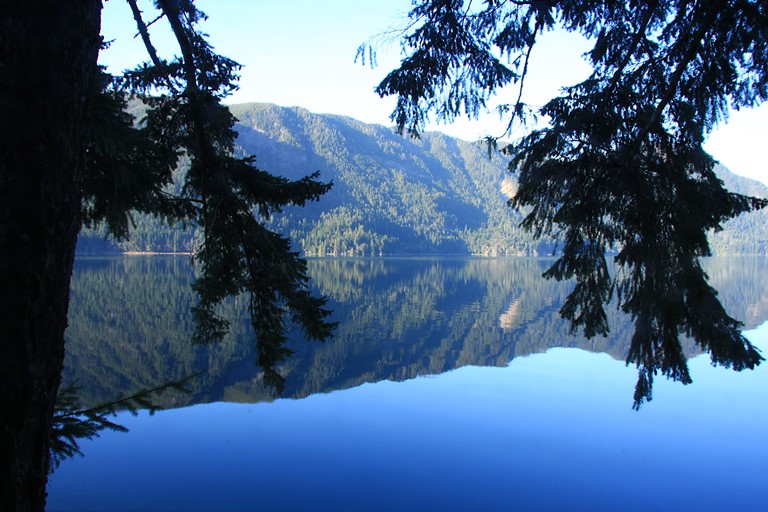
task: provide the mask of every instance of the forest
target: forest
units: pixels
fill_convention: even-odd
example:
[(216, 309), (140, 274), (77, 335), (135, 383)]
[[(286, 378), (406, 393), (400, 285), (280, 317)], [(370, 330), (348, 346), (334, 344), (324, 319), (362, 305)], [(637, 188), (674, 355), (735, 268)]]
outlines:
[[(505, 204), (516, 189), (516, 179), (508, 172), (506, 159), (497, 153), (490, 155), (481, 141), (463, 141), (435, 132), (423, 133), (420, 139), (402, 137), (388, 127), (367, 124), (343, 116), (315, 114), (304, 109), (252, 103), (229, 107), (238, 120), (236, 150), (240, 155), (256, 154), (258, 166), (290, 179), (298, 179), (309, 171), (319, 171), (323, 180), (333, 181), (334, 187), (318, 201), (299, 207), (289, 207), (266, 223), (270, 228), (291, 238), (295, 249), (307, 256), (364, 256), (442, 254), (493, 256), (535, 256), (552, 254), (556, 242), (550, 237), (536, 239), (519, 225), (524, 215)], [(169, 226), (155, 216), (133, 213), (134, 226), (128, 240), (117, 241), (108, 239), (105, 228), (93, 227), (83, 231), (78, 242), (78, 253), (141, 252), (191, 252), (203, 240), (200, 227)], [(768, 254), (768, 211), (758, 210), (730, 220), (723, 231), (709, 236), (714, 253), (720, 255)], [(768, 198), (768, 187), (717, 166), (715, 171), (730, 191)], [(180, 167), (170, 193), (178, 193), (183, 172)]]

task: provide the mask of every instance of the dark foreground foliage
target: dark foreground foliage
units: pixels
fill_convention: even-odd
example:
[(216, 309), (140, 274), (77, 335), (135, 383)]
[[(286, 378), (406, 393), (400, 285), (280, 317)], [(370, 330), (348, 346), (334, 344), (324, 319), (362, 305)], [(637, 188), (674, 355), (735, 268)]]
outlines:
[[(193, 309), (198, 327), (194, 339), (202, 344), (220, 340), (228, 328), (228, 321), (217, 314), (217, 308), (226, 297), (244, 295), (248, 301), (257, 349), (257, 363), (263, 368), (266, 380), (279, 392), (284, 382), (275, 366), (290, 353), (284, 346), (288, 324), (300, 326), (308, 339), (324, 340), (331, 335), (334, 325), (326, 321), (325, 300), (308, 293), (305, 261), (292, 251), (289, 240), (265, 227), (265, 222), (288, 205), (300, 206), (319, 199), (332, 185), (318, 181), (318, 172), (293, 181), (278, 177), (256, 167), (254, 156), (235, 157), (235, 118), (220, 101), (236, 88), (238, 64), (215, 53), (195, 25), (206, 17), (191, 1), (156, 1), (159, 16), (167, 20), (179, 46), (180, 56), (163, 60), (153, 47), (144, 15), (132, 0), (133, 15), (150, 57), (148, 62), (117, 77), (105, 77), (92, 110), (93, 134), (84, 186), (84, 219), (90, 225), (104, 223), (109, 233), (117, 238), (129, 236), (132, 215), (139, 211), (159, 216), (171, 223), (198, 225), (204, 235), (193, 259), (200, 272), (194, 284), (200, 300)], [(127, 113), (129, 98), (143, 117), (137, 120)]]
[[(511, 156), (510, 170), (519, 176), (519, 190), (509, 203), (528, 212), (522, 225), (538, 236), (556, 236), (562, 255), (543, 276), (560, 280), (573, 279), (576, 284), (560, 314), (588, 336), (608, 333), (605, 305), (613, 299), (636, 323), (627, 361), (640, 368), (634, 407), (651, 398), (653, 378), (658, 372), (684, 383), (691, 381), (679, 336), (692, 335), (715, 363), (741, 370), (759, 364), (763, 357), (741, 334), (741, 324), (726, 313), (699, 262), (711, 253), (706, 233), (720, 230), (724, 222), (744, 212), (764, 207), (767, 201), (728, 192), (712, 170), (716, 161), (701, 148), (707, 133), (734, 108), (753, 107), (768, 97), (768, 4), (755, 0), (617, 2), (605, 1), (504, 2), (488, 0), (481, 5), (455, 0), (416, 1), (402, 43), (407, 57), (378, 85), (378, 94), (399, 97), (392, 118), (401, 130), (417, 135), (431, 115), (448, 122), (461, 115), (478, 116), (492, 95), (506, 85), (516, 84), (522, 92), (532, 50), (540, 34), (557, 28), (579, 33), (594, 42), (586, 56), (594, 71), (585, 81), (569, 87), (536, 112), (525, 106), (519, 93), (514, 101), (499, 108), (513, 123), (535, 113), (549, 118), (549, 123), (502, 150)], [(608, 255), (618, 264), (616, 273), (609, 272)]]

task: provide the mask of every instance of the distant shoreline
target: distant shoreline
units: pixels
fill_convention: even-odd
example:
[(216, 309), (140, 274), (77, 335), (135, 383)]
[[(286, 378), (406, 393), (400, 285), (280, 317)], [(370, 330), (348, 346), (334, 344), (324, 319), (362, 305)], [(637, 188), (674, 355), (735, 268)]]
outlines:
[(169, 252), (157, 251), (83, 251), (81, 252), (76, 252), (74, 257), (90, 257), (129, 256), (193, 256), (194, 252), (175, 252), (167, 251)]
[(160, 255), (184, 255), (191, 256), (195, 253), (191, 252), (171, 252), (149, 251), (127, 251), (123, 252), (118, 252), (115, 254), (126, 256), (137, 256)]

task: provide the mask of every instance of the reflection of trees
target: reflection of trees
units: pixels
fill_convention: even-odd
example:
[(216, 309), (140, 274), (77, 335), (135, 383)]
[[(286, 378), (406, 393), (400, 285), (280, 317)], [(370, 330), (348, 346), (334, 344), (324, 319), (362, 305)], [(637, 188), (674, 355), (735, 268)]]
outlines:
[[(190, 308), (196, 299), (190, 285), (194, 276), (186, 257), (128, 257), (124, 258), (79, 260), (76, 264), (71, 293), (66, 359), (63, 383), (77, 381), (83, 406), (88, 407), (113, 400), (139, 389), (148, 388), (208, 369), (222, 373), (221, 365), (230, 360), (242, 359), (251, 356), (246, 305), (235, 299), (230, 302), (226, 312), (232, 320), (232, 331), (223, 342), (209, 347), (193, 346), (190, 341), (195, 328)], [(182, 405), (188, 398), (175, 404), (162, 401), (164, 406)], [(240, 337), (241, 343), (234, 343)]]
[(757, 326), (766, 320), (766, 311), (768, 311), (768, 296), (765, 292), (768, 287), (768, 272), (765, 258), (746, 256), (725, 258), (712, 258), (704, 261), (704, 269), (709, 275), (714, 287), (718, 290), (720, 299), (725, 308), (745, 324), (745, 328), (749, 329)]
[[(434, 374), (465, 365), (506, 365), (512, 358), (545, 351), (551, 347), (572, 347), (607, 353), (622, 361), (626, 355), (633, 326), (615, 310), (609, 310), (612, 334), (590, 340), (568, 334), (568, 325), (556, 314), (568, 288), (539, 278), (548, 262), (534, 259), (312, 259), (308, 267), (318, 292), (329, 297), (335, 320), (341, 322), (334, 338), (324, 343), (308, 343), (297, 338), (290, 345), (296, 353), (279, 368), (287, 378), (285, 396), (299, 397), (386, 379), (401, 380), (425, 374)], [(188, 286), (192, 276), (185, 261), (159, 257), (80, 261), (73, 284), (66, 381), (78, 380), (85, 404), (111, 400), (118, 394), (186, 376), (201, 368), (209, 368), (190, 397), (175, 397), (168, 407), (215, 400), (255, 401), (272, 399), (254, 366), (245, 306), (234, 300), (227, 304), (225, 314), (234, 320), (232, 332), (219, 347), (193, 347), (189, 342), (193, 325), (187, 311), (193, 296)], [(753, 327), (766, 318), (768, 305), (762, 294), (768, 278), (763, 260), (751, 258), (708, 260), (707, 269), (727, 308)], [(692, 341), (685, 346), (689, 354), (695, 353)]]

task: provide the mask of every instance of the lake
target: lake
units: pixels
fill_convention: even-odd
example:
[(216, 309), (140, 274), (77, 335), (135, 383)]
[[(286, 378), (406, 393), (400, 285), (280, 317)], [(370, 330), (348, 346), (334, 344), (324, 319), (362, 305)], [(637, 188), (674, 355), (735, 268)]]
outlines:
[[(516, 258), (313, 259), (308, 262), (315, 292), (326, 295), (339, 325), (335, 338), (324, 343), (306, 342), (296, 333), (290, 344), (295, 353), (279, 367), (287, 382), (282, 397), (263, 385), (257, 368), (243, 300), (228, 301), (223, 310), (232, 320), (231, 332), (219, 346), (191, 346), (192, 271), (188, 257), (79, 258), (73, 279), (64, 383), (78, 382), (82, 406), (91, 406), (206, 370), (186, 384), (187, 391), (170, 390), (152, 400), (165, 408), (153, 415), (122, 413), (114, 420), (130, 429), (128, 433), (106, 431), (94, 440), (80, 443), (85, 456), (67, 460), (51, 476), (47, 512), (134, 511), (273, 511), (573, 510), (606, 511), (722, 510), (768, 510), (768, 364), (740, 373), (713, 366), (692, 342), (684, 342), (694, 383), (687, 386), (657, 377), (653, 400), (634, 412), (631, 407), (637, 370), (623, 363), (633, 326), (618, 312), (611, 310), (612, 335), (588, 340), (571, 334), (556, 312), (569, 288), (540, 278), (551, 260)], [(705, 266), (729, 313), (744, 322), (749, 340), (768, 353), (768, 260), (759, 258), (708, 259)]]

